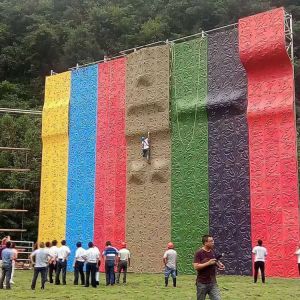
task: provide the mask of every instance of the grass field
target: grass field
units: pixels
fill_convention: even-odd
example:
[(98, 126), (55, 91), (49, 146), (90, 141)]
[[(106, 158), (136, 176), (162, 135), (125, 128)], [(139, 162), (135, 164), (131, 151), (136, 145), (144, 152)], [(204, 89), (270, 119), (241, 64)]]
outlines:
[[(15, 285), (12, 286), (12, 290), (0, 290), (0, 299), (3, 300), (7, 299), (11, 300), (20, 299), (82, 299), (134, 300), (149, 299), (149, 300), (164, 299), (184, 300), (185, 299), (196, 299), (195, 286), (195, 276), (189, 275), (185, 275), (179, 276), (177, 280), (178, 284), (178, 288), (169, 287), (165, 289), (163, 275), (133, 274), (128, 274), (128, 282), (126, 286), (122, 285), (108, 286), (104, 286), (104, 274), (100, 274), (100, 286), (96, 289), (91, 287), (87, 288), (80, 286), (75, 286), (72, 284), (73, 276), (72, 272), (67, 274), (67, 286), (56, 286), (47, 283), (45, 291), (40, 289), (40, 277), (38, 280), (36, 290), (32, 291), (30, 287), (32, 276), (32, 271), (17, 271), (14, 281)], [(218, 280), (223, 300), (241, 300), (246, 299), (253, 300), (257, 299), (270, 300), (287, 300), (291, 299), (296, 300), (300, 299), (300, 279), (287, 279), (267, 278), (267, 283), (263, 286), (261, 282), (257, 284), (252, 283), (252, 277), (230, 276), (220, 276)]]

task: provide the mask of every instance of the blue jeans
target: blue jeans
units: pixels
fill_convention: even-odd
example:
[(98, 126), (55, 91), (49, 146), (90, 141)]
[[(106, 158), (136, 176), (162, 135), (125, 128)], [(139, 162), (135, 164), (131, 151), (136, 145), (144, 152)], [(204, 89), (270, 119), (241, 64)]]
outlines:
[(115, 262), (114, 260), (110, 261), (111, 260), (106, 260), (105, 265), (106, 281), (106, 285), (112, 284), (111, 285), (115, 284), (115, 275), (114, 268)]
[(0, 279), (0, 289), (3, 289), (4, 278), (6, 282), (6, 289), (10, 289), (10, 282), (12, 270), (12, 264), (3, 264), (2, 267), (2, 275)]
[(169, 268), (167, 265), (165, 268), (165, 273), (164, 273), (166, 278), (169, 278), (170, 274), (172, 278), (176, 278), (176, 269)]
[(206, 299), (206, 295), (209, 295), (209, 299), (212, 300), (221, 300), (220, 292), (218, 287), (217, 283), (213, 283), (205, 284), (197, 282), (197, 300), (204, 300)]

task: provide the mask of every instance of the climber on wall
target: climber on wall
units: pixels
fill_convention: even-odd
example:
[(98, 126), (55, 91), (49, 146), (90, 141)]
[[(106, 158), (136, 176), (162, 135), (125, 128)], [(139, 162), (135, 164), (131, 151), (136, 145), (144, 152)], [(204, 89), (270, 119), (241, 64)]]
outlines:
[(149, 131), (148, 133), (148, 137), (146, 137), (142, 136), (141, 139), (142, 153), (143, 157), (147, 158), (148, 161), (150, 158), (150, 146)]

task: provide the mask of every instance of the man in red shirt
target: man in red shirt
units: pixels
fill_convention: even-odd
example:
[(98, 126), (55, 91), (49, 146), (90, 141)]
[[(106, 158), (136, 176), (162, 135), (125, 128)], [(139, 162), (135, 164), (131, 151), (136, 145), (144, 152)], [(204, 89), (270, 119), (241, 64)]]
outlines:
[(225, 268), (223, 264), (218, 260), (214, 251), (214, 241), (212, 236), (208, 235), (204, 235), (202, 238), (203, 247), (201, 248), (195, 253), (193, 266), (197, 273), (197, 278), (196, 282), (197, 288), (197, 300), (205, 300), (207, 293), (211, 300), (221, 300), (220, 292), (217, 285), (216, 276), (216, 267), (220, 270), (224, 270)]

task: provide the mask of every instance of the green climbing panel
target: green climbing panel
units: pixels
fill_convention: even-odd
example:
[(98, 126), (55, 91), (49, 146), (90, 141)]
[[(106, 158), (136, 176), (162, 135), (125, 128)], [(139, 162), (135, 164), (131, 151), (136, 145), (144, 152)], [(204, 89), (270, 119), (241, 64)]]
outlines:
[(173, 45), (171, 49), (172, 54), (171, 63), (171, 119), (172, 133), (171, 137), (172, 141), (172, 197), (171, 201), (172, 211), (172, 240), (175, 244), (176, 249), (178, 253), (178, 266), (179, 272), (186, 273), (190, 273), (194, 272), (192, 266), (194, 253), (201, 244), (201, 235), (208, 233), (209, 225), (209, 204), (208, 181), (208, 125), (206, 107), (207, 85), (207, 42), (206, 38), (201, 38)]

